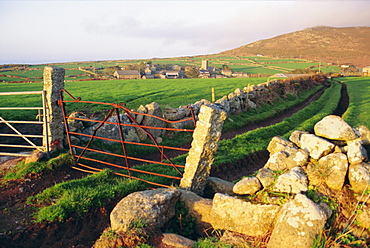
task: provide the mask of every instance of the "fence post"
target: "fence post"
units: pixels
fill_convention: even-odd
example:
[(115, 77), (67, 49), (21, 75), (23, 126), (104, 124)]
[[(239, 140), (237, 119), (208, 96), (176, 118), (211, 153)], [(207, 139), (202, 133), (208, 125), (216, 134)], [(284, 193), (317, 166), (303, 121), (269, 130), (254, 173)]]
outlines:
[(198, 116), (198, 120), (193, 135), (193, 139), (189, 153), (186, 159), (185, 169), (183, 177), (180, 183), (180, 187), (194, 192), (202, 196), (206, 183), (206, 181), (210, 173), (212, 164), (214, 160), (214, 155), (217, 149), (219, 139), (220, 139), (223, 123), (227, 116), (226, 112), (222, 110), (219, 106), (214, 104), (212, 105), (202, 105)]
[(46, 116), (48, 124), (45, 131), (45, 126), (43, 132), (47, 134), (48, 140), (44, 139), (43, 143), (46, 145), (52, 146), (51, 148), (63, 147), (64, 132), (63, 117), (61, 108), (58, 104), (58, 100), (60, 100), (60, 90), (64, 88), (64, 83), (65, 69), (61, 68), (46, 66), (43, 73), (44, 83), (44, 89), (46, 93), (46, 104), (48, 112)]

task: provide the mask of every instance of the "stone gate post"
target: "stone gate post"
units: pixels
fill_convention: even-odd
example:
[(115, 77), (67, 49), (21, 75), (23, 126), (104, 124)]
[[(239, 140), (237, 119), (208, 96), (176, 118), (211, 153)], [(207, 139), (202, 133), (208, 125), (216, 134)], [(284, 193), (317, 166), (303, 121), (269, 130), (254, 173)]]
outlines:
[(60, 90), (64, 88), (64, 83), (65, 69), (61, 68), (46, 66), (43, 73), (44, 83), (44, 89), (46, 92), (46, 104), (48, 112), (47, 117), (48, 124), (46, 129), (46, 131), (44, 127), (44, 134), (48, 133), (48, 139), (43, 141), (44, 145), (48, 144), (53, 146), (55, 146), (51, 148), (63, 147), (64, 132), (63, 117), (61, 108), (58, 104), (58, 100), (60, 99), (59, 95)]
[(198, 120), (193, 135), (193, 139), (189, 153), (186, 159), (185, 169), (183, 177), (180, 183), (180, 187), (194, 192), (202, 196), (205, 187), (206, 181), (210, 173), (212, 164), (214, 160), (214, 155), (218, 147), (218, 142), (220, 138), (222, 129), (223, 123), (227, 116), (226, 112), (216, 105), (202, 105), (198, 116)]

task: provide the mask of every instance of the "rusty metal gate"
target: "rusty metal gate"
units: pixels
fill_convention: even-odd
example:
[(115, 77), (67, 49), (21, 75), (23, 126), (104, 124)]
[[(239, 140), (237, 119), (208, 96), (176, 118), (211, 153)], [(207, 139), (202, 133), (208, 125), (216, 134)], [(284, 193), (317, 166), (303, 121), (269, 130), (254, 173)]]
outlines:
[[(15, 120), (6, 120), (0, 116), (0, 125), (6, 125), (11, 131), (11, 133), (0, 133), (1, 142), (6, 139), (1, 137), (7, 137), (8, 141), (12, 142), (12, 138), (22, 138), (22, 141), (17, 144), (7, 143), (0, 142), (0, 147), (4, 147), (10, 149), (10, 150), (15, 149), (25, 151), (34, 150), (36, 149), (44, 152), (49, 153), (48, 134), (47, 130), (48, 122), (47, 117), (46, 94), (44, 90), (42, 91), (11, 92), (0, 92), (0, 96), (23, 95), (42, 95), (42, 106), (36, 107), (0, 107), (0, 110), (13, 110), (11, 111), (28, 110), (33, 111), (37, 110), (38, 113), (36, 117), (37, 121)], [(43, 131), (37, 134), (31, 133), (26, 134), (19, 130), (21, 125), (41, 125)], [(0, 151), (0, 155), (7, 156), (27, 156), (30, 154), (19, 152), (4, 152)], [(31, 139), (41, 139), (40, 145), (36, 145), (37, 142), (32, 141)]]
[[(192, 107), (188, 107), (192, 117), (178, 121), (170, 121), (157, 116), (131, 110), (125, 107), (125, 104), (107, 103), (88, 101), (83, 101), (79, 98), (75, 98), (67, 90), (60, 90), (60, 99), (59, 104), (62, 110), (70, 153), (74, 156), (77, 162), (73, 168), (88, 173), (96, 173), (106, 168), (112, 169), (114, 174), (125, 177), (142, 181), (154, 185), (162, 187), (169, 187), (168, 184), (159, 183), (154, 180), (148, 180), (145, 176), (151, 176), (164, 178), (170, 181), (180, 180), (182, 177), (184, 165), (174, 163), (168, 154), (172, 151), (184, 154), (188, 152), (190, 148), (185, 148), (161, 145), (159, 140), (152, 134), (154, 130), (164, 130), (168, 132), (176, 132), (193, 133), (195, 128), (196, 120)], [(92, 117), (88, 117), (81, 113), (81, 116), (70, 114), (68, 116), (66, 108), (78, 103), (98, 107), (107, 106), (107, 113), (104, 118), (96, 119)], [(138, 116), (145, 118), (154, 118), (169, 124), (174, 125), (184, 122), (192, 122), (192, 127), (181, 128), (145, 126), (138, 123)], [(122, 130), (126, 127), (132, 128), (146, 135), (148, 138), (146, 143), (125, 140), (125, 134)], [(158, 156), (158, 160), (154, 160), (152, 156), (148, 158), (144, 156), (138, 156), (137, 151), (134, 156), (130, 154), (128, 147), (130, 145), (131, 150), (147, 148), (155, 148)], [(118, 138), (111, 138), (98, 135), (100, 129), (107, 126), (116, 130)], [(71, 122), (76, 123), (80, 122), (90, 127), (90, 133), (86, 132), (79, 132), (71, 129)], [(163, 166), (168, 168), (164, 171), (171, 173), (162, 173), (151, 171), (150, 166)], [(108, 149), (103, 149), (118, 143), (119, 152), (113, 152)], [(120, 111), (129, 119), (129, 123), (122, 122)], [(64, 100), (64, 95), (68, 96), (71, 100)], [(93, 144), (100, 141), (100, 145)], [(85, 142), (81, 142), (81, 138), (85, 140)]]

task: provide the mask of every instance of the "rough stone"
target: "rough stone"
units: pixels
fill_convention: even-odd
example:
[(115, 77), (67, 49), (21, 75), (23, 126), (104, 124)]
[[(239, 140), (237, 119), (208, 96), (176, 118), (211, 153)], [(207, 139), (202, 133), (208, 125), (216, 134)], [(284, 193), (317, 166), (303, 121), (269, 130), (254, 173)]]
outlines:
[(369, 189), (370, 179), (370, 165), (369, 163), (361, 162), (362, 163), (350, 164), (348, 172), (348, 175), (349, 181), (353, 191), (356, 193), (358, 193), (362, 194), (362, 192)]
[(149, 111), (142, 105), (140, 105), (140, 106), (137, 110), (136, 112), (140, 113), (138, 114), (137, 114), (135, 118), (138, 124), (141, 124), (144, 118), (144, 115), (141, 114), (145, 114)]
[(235, 184), (233, 188), (233, 192), (236, 194), (243, 195), (251, 194), (250, 195), (254, 194), (261, 189), (262, 186), (258, 178), (256, 177), (248, 177), (244, 178)]
[[(151, 104), (147, 104), (145, 107), (148, 112), (146, 113), (153, 116), (145, 116), (143, 122), (141, 123), (145, 126), (154, 127), (158, 127), (162, 128), (166, 127), (166, 122), (160, 119), (156, 118), (157, 117), (162, 118), (162, 111), (158, 103), (152, 102)], [(165, 132), (161, 129), (153, 129), (147, 128), (148, 132), (155, 138), (159, 137)]]
[(264, 168), (267, 168), (276, 171), (278, 171), (286, 169), (286, 164), (285, 162), (288, 157), (287, 153), (280, 151), (281, 152), (274, 153), (274, 154), (270, 156), (268, 160), (264, 166)]
[(368, 157), (367, 152), (363, 146), (362, 146), (360, 141), (352, 141), (348, 143), (348, 150), (347, 152), (348, 160), (351, 164), (355, 163), (359, 163), (365, 161), (367, 161)]
[(203, 198), (194, 193), (190, 191), (183, 190), (179, 190), (181, 191), (180, 201), (183, 201), (185, 204), (185, 206), (188, 210), (190, 215), (196, 219), (196, 224), (195, 228), (198, 234), (200, 235), (204, 235), (204, 231), (210, 228), (211, 227), (212, 213), (212, 200), (210, 199)]
[(362, 125), (355, 128), (354, 129), (355, 132), (358, 137), (357, 140), (362, 141), (360, 142), (364, 145), (369, 145), (370, 143), (370, 132), (368, 128), (366, 126)]
[(219, 99), (214, 103), (219, 104), (222, 106), (223, 110), (227, 112), (227, 113), (230, 112), (230, 106), (229, 102), (227, 98), (227, 96), (225, 96)]
[(335, 146), (335, 145), (328, 141), (322, 138), (316, 136), (312, 134), (302, 134), (300, 140), (301, 148), (309, 152), (309, 154), (312, 158), (317, 159), (328, 154), (332, 152)]
[(111, 212), (110, 217), (112, 230), (117, 231), (127, 231), (130, 227), (131, 224), (137, 221), (143, 221), (155, 227), (160, 227), (175, 215), (175, 205), (179, 198), (181, 193), (177, 190), (160, 188), (155, 190), (149, 190), (133, 193), (127, 196), (120, 201)]
[(264, 188), (267, 188), (273, 184), (275, 180), (273, 171), (270, 169), (264, 167), (259, 170), (256, 176), (259, 180)]
[(180, 182), (180, 187), (194, 192), (202, 196), (206, 183), (206, 181), (209, 175), (214, 158), (214, 154), (218, 147), (218, 142), (221, 135), (222, 127), (223, 123), (227, 116), (225, 112), (215, 105), (203, 105), (200, 110), (196, 127), (193, 134), (193, 139), (189, 153), (186, 159), (185, 169), (183, 177)]
[(362, 211), (359, 211), (358, 216), (357, 215), (356, 220), (359, 226), (367, 229), (370, 228), (370, 209), (368, 208), (363, 208)]
[(292, 132), (289, 138), (290, 142), (291, 141), (299, 147), (301, 147), (300, 141), (302, 134), (309, 134), (308, 132), (296, 130)]
[(348, 169), (348, 161), (346, 155), (342, 153), (333, 153), (320, 158), (318, 162), (311, 162), (307, 167), (306, 171), (310, 184), (315, 185), (319, 185), (326, 184), (330, 188), (334, 190), (339, 190), (343, 187), (345, 179)]
[(234, 183), (215, 177), (208, 177), (207, 180), (207, 186), (206, 186), (210, 195), (214, 195), (216, 193), (221, 193), (230, 195), (234, 195), (233, 191)]
[(177, 234), (171, 233), (163, 233), (163, 237), (161, 241), (163, 245), (167, 248), (189, 248), (193, 246), (196, 242), (192, 240)]
[[(120, 134), (119, 132), (117, 116), (113, 116), (109, 118), (108, 117), (107, 122), (116, 123), (117, 123), (117, 124), (111, 124), (107, 123), (103, 124), (99, 129), (98, 128), (95, 135), (101, 137), (113, 139), (118, 140), (120, 140)], [(124, 139), (125, 141), (138, 142), (140, 141), (135, 129), (131, 126), (121, 126), (121, 129), (123, 133)], [(120, 123), (123, 124), (132, 124), (132, 123), (126, 114), (120, 114), (119, 119), (120, 117)], [(99, 123), (97, 124), (91, 128), (86, 128), (83, 133), (89, 132), (92, 136), (92, 132), (101, 124)]]
[(167, 105), (165, 108), (165, 112), (163, 113), (163, 117), (168, 120), (178, 120), (183, 119), (186, 115), (186, 111), (184, 109), (180, 108), (176, 109), (171, 107)]
[(308, 187), (308, 180), (302, 168), (300, 167), (295, 167), (290, 170), (290, 171), (279, 176), (276, 183), (273, 188), (274, 192), (295, 193), (299, 193), (302, 191), (307, 191)]
[(213, 206), (212, 210), (213, 214), (213, 218), (211, 223), (214, 229), (218, 229), (227, 230), (253, 236), (261, 236), (270, 231), (273, 225), (275, 217), (280, 209), (281, 207), (277, 205), (267, 204), (253, 204), (249, 202), (226, 195), (217, 193), (213, 200)]
[(285, 204), (282, 208), (277, 217), (275, 226), (267, 246), (269, 248), (294, 247), (307, 248), (311, 248), (315, 237), (321, 233), (323, 229), (327, 219), (325, 212), (316, 204), (302, 194), (297, 194), (295, 198)]
[(276, 136), (272, 138), (268, 145), (267, 149), (270, 153), (270, 155), (271, 155), (278, 152), (285, 151), (288, 147), (291, 148), (296, 148), (296, 146), (291, 142), (281, 137), (277, 136)]
[(318, 122), (316, 124), (314, 127), (314, 131), (316, 135), (322, 137), (334, 140), (346, 140), (344, 141), (352, 140), (356, 139), (356, 135), (351, 126), (346, 123), (341, 117), (334, 115), (328, 115)]
[(64, 88), (64, 83), (65, 69), (62, 68), (46, 66), (43, 72), (44, 85), (44, 89), (46, 92), (46, 104), (49, 111), (48, 124), (48, 128), (44, 129), (43, 132), (44, 136), (48, 132), (48, 140), (43, 139), (43, 146), (50, 145), (55, 142), (58, 141), (62, 147), (65, 134), (64, 129), (64, 125), (61, 125), (64, 121), (62, 110), (58, 103), (60, 99), (60, 90)]
[(299, 166), (304, 166), (307, 164), (309, 157), (308, 151), (301, 149), (289, 148), (291, 149), (288, 149), (284, 152), (288, 153), (288, 156), (285, 162), (286, 164), (286, 168), (289, 169)]
[(330, 173), (326, 179), (326, 185), (330, 188), (336, 190), (341, 190), (344, 184), (346, 175), (348, 170), (348, 162), (347, 157), (345, 154), (341, 153), (333, 153), (328, 155), (321, 158), (320, 158), (319, 162), (320, 166), (328, 166), (330, 171)]

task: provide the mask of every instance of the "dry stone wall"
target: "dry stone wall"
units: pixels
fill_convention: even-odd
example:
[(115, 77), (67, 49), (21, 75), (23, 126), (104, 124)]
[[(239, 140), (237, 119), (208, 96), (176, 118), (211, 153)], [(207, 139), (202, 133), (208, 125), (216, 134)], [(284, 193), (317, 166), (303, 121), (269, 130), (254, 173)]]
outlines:
[[(314, 128), (314, 134), (295, 130), (287, 140), (280, 137), (274, 137), (269, 144), (270, 160), (253, 176), (248, 176), (235, 184), (216, 178), (208, 177), (207, 184), (208, 190), (214, 192), (214, 199), (205, 199), (189, 191), (170, 189), (180, 192), (179, 200), (184, 201), (192, 216), (197, 219), (196, 228), (199, 234), (204, 234), (204, 230), (210, 227), (225, 231), (221, 240), (243, 248), (243, 235), (259, 238), (269, 235), (268, 248), (293, 247), (311, 248), (313, 244), (314, 239), (324, 231), (325, 225), (334, 212), (349, 219), (355, 217), (352, 222), (354, 226), (346, 226), (345, 230), (356, 230), (357, 226), (363, 235), (370, 237), (370, 225), (370, 202), (368, 193), (370, 181), (370, 166), (365, 148), (370, 142), (370, 132), (367, 127), (363, 126), (352, 128), (338, 116), (329, 115), (317, 123)], [(316, 188), (319, 195), (324, 199), (335, 198), (346, 190), (348, 199), (352, 199), (347, 210), (343, 206), (335, 209), (326, 201), (314, 200), (308, 192), (311, 188)], [(352, 207), (357, 204), (362, 208), (351, 216)], [(129, 216), (123, 223), (129, 222), (141, 216)], [(134, 209), (145, 209), (147, 206), (131, 206)], [(167, 206), (155, 206), (157, 207), (167, 209)]]

